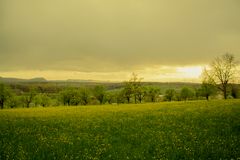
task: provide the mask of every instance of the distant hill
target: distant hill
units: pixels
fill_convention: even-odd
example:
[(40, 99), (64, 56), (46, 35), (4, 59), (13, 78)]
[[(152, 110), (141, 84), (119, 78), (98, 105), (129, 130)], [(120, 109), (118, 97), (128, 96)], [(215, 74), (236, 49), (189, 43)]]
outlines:
[[(0, 82), (2, 82), (10, 84), (16, 88), (16, 85), (21, 86), (25, 86), (25, 87), (30, 85), (32, 86), (39, 87), (53, 88), (72, 87), (83, 87), (81, 86), (88, 87), (93, 87), (97, 85), (101, 85), (105, 86), (108, 90), (117, 90), (122, 88), (124, 83), (120, 82), (101, 81), (95, 80), (73, 79), (63, 80), (46, 80), (45, 78), (41, 77), (40, 77), (29, 79), (10, 78), (0, 77)], [(164, 92), (168, 89), (172, 89), (179, 90), (184, 87), (197, 88), (201, 87), (199, 83), (179, 82), (143, 82), (141, 83), (145, 86), (150, 86), (159, 87), (161, 91), (161, 93), (166, 93)]]
[(44, 78), (42, 77), (38, 77), (36, 78), (30, 79), (27, 81), (34, 82), (46, 82), (48, 81)]
[(103, 82), (101, 81), (94, 80), (90, 80), (76, 79), (69, 79), (65, 81), (68, 82), (85, 82), (83, 83), (88, 82)]
[(41, 82), (58, 83), (112, 83), (107, 81), (92, 80), (88, 79), (89, 80), (81, 79), (75, 79), (59, 80), (48, 80), (42, 77), (38, 77), (30, 79), (13, 78), (5, 77), (0, 77), (0, 82), (9, 83), (20, 83), (25, 82), (23, 83), (32, 82)]
[(47, 80), (46, 79), (42, 77), (38, 77), (30, 79), (25, 79), (15, 78), (1, 77), (0, 78), (0, 82), (10, 83), (25, 82), (47, 82)]

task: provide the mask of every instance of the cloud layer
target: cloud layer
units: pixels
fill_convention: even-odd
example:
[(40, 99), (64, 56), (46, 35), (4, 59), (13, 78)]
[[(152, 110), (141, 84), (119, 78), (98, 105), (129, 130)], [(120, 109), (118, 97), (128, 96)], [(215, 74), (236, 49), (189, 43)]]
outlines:
[(234, 0), (164, 0), (83, 0), (79, 1), (75, 0), (20, 0), (0, 0), (0, 71), (5, 72), (9, 71), (28, 70), (64, 70), (84, 72), (117, 72), (150, 68), (156, 66), (181, 66), (207, 64), (215, 57), (226, 52), (231, 52), (238, 56), (240, 55), (240, 8), (240, 0)]

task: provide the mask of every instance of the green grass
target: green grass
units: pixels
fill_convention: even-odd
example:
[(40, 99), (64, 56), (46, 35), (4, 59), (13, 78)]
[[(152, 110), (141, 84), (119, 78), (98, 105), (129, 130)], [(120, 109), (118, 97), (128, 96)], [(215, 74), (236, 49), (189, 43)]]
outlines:
[(4, 110), (0, 111), (0, 159), (89, 159), (156, 159), (235, 159), (240, 158), (240, 100), (218, 100), (220, 101), (166, 102), (153, 104), (107, 105), (101, 106), (41, 108), (20, 109)]

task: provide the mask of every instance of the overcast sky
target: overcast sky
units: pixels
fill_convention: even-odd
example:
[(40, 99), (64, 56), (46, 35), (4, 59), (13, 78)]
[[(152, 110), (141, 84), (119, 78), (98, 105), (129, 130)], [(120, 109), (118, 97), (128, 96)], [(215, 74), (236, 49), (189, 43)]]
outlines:
[[(183, 78), (197, 78), (200, 67), (207, 64), (215, 57), (228, 52), (235, 54), (236, 57), (240, 57), (240, 0), (66, 0), (0, 0), (0, 76), (9, 76), (25, 78), (40, 76), (44, 76), (49, 79), (78, 79), (123, 80), (132, 72), (137, 72), (143, 75), (146, 80), (153, 80), (170, 79), (174, 81)], [(189, 73), (180, 74), (185, 71)]]

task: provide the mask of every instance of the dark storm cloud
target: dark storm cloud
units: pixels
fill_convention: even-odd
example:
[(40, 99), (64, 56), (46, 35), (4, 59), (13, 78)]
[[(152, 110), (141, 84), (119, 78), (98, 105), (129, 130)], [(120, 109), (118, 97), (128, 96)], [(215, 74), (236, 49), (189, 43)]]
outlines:
[(237, 0), (181, 0), (100, 0), (84, 0), (80, 1), (74, 0), (34, 0), (0, 0), (1, 7), (0, 24), (0, 70), (4, 71), (13, 70), (73, 70), (86, 72), (97, 71), (107, 72), (108, 71), (118, 71), (143, 68), (159, 65), (177, 66), (182, 65), (195, 65), (208, 63), (213, 57), (226, 52), (231, 52), (236, 55), (240, 55), (240, 20), (240, 2)]

